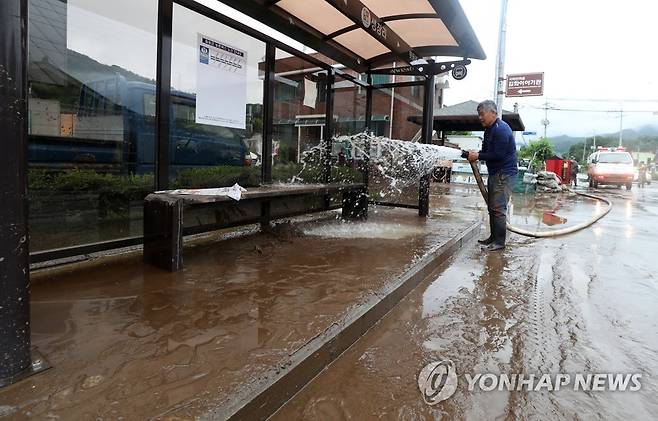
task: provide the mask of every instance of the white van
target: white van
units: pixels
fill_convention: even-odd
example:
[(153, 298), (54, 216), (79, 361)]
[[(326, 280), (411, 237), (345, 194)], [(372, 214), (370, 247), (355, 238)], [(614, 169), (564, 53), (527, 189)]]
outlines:
[(599, 185), (616, 185), (620, 187), (625, 184), (627, 190), (631, 190), (634, 176), (634, 169), (632, 156), (622, 148), (599, 148), (597, 151), (589, 156), (587, 162), (587, 170), (589, 186), (597, 189)]

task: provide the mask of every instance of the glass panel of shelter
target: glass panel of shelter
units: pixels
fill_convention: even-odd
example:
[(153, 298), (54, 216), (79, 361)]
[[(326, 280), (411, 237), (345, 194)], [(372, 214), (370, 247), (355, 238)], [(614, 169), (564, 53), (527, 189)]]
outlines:
[[(71, 248), (72, 255), (79, 246), (103, 243), (110, 247), (113, 242), (142, 235), (142, 199), (154, 189), (156, 104), (155, 91), (158, 9), (156, 0), (145, 0), (135, 5), (125, 0), (110, 2), (98, 0), (30, 0), (29, 110), (29, 179), (31, 252)], [(197, 187), (230, 185), (236, 181), (245, 186), (257, 185), (261, 180), (264, 74), (259, 66), (265, 59), (265, 42), (235, 29), (175, 4), (173, 28), (170, 150), (170, 187)], [(196, 33), (200, 31), (245, 49), (248, 53), (246, 127), (241, 129), (196, 124)], [(319, 115), (315, 125), (325, 120), (326, 71), (315, 72), (317, 92), (315, 106), (307, 109)], [(312, 125), (302, 128), (306, 146), (325, 135), (315, 133)], [(319, 67), (307, 62), (300, 68)], [(303, 110), (298, 115), (309, 117)]]
[[(264, 60), (266, 46), (264, 42), (174, 3), (172, 42), (171, 94), (170, 157), (170, 170), (169, 175), (171, 188), (197, 188), (230, 186), (237, 183), (244, 187), (259, 185), (261, 180), (260, 157), (262, 153), (264, 68), (260, 65)], [(212, 124), (198, 123), (196, 118), (199, 90), (198, 71), (199, 55), (198, 34), (246, 52), (246, 100), (244, 129)], [(229, 102), (238, 100), (221, 94), (212, 101)], [(234, 106), (242, 107), (238, 102)]]
[[(375, 135), (404, 141), (419, 140), (421, 126), (409, 121), (409, 117), (422, 115), (424, 91), (423, 81), (407, 76), (395, 76), (390, 82), (397, 83), (416, 83), (412, 85), (394, 86), (375, 88), (373, 94), (372, 119), (372, 130)], [(373, 147), (371, 154), (370, 176), (369, 190), (372, 197), (377, 201), (410, 205), (417, 205), (418, 201), (419, 186), (417, 182), (411, 183), (399, 182), (392, 186), (389, 179), (381, 176), (377, 168), (377, 159), (386, 152), (377, 147)], [(408, 174), (404, 174), (405, 169), (401, 165), (400, 169), (396, 167), (390, 175), (401, 180), (410, 180), (415, 178)]]
[[(360, 134), (366, 130), (366, 111), (367, 89), (355, 83), (347, 77), (336, 74), (333, 93), (334, 95), (335, 137)], [(331, 179), (338, 182), (363, 182), (364, 151), (346, 142), (337, 141), (332, 143), (332, 165)], [(349, 72), (351, 76), (357, 77), (360, 75)]]
[(157, 40), (157, 1), (101, 0), (29, 0), (28, 131), (28, 174), (30, 245), (31, 252), (70, 247), (142, 235), (142, 200), (154, 187), (154, 104)]
[[(142, 227), (142, 199), (153, 190), (156, 152), (155, 129), (156, 111), (155, 90), (157, 39), (157, 0), (146, 0), (135, 4), (122, 0), (110, 3), (99, 0), (30, 0), (29, 121), (29, 179), (31, 239), (32, 251), (72, 247), (140, 236)], [(227, 186), (237, 182), (244, 186), (258, 185), (261, 181), (265, 42), (261, 36), (245, 29), (251, 36), (175, 3), (172, 40), (169, 171), (170, 188), (188, 188)], [(367, 89), (349, 79), (360, 76), (347, 68), (340, 71), (332, 87), (334, 105), (331, 124), (326, 122), (327, 74), (331, 61), (317, 54), (312, 59), (277, 49), (275, 64), (273, 126), (273, 181), (290, 181), (297, 175), (304, 154), (319, 148), (320, 140), (331, 136), (355, 134), (365, 130)], [(240, 129), (196, 123), (196, 111), (198, 46), (196, 37), (199, 32), (247, 51), (247, 98), (245, 110), (245, 127)], [(422, 87), (399, 88), (392, 107), (378, 107), (375, 98), (371, 128), (376, 134), (409, 139), (412, 132), (391, 116), (404, 116), (410, 103), (422, 102)], [(344, 145), (331, 146), (332, 181), (362, 181), (363, 154)], [(323, 169), (318, 166), (314, 174), (294, 179), (301, 182), (321, 182)], [(395, 81), (395, 77), (382, 77), (378, 82)], [(273, 41), (280, 48), (290, 51), (288, 47)]]
[(322, 181), (321, 151), (320, 147), (325, 133), (326, 123), (327, 70), (296, 55), (277, 49), (274, 69), (275, 75), (273, 84), (274, 94), (273, 123), (273, 164), (272, 177), (273, 181), (287, 182), (291, 181), (307, 183), (313, 183)]

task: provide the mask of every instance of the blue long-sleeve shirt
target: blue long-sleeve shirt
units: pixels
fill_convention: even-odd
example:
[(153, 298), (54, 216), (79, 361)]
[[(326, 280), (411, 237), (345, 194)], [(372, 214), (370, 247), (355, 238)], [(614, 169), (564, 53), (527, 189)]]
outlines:
[(516, 175), (518, 172), (516, 146), (513, 133), (508, 124), (497, 118), (492, 125), (485, 129), (482, 149), (479, 153), (479, 159), (485, 161), (487, 166), (489, 175), (500, 173), (507, 175)]

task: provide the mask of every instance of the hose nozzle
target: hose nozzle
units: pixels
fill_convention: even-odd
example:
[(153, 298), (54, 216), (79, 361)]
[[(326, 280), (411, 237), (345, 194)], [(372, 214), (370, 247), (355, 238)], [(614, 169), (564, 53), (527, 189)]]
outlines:
[(462, 150), (461, 153), (461, 158), (467, 159), (469, 155), (469, 152), (465, 150)]

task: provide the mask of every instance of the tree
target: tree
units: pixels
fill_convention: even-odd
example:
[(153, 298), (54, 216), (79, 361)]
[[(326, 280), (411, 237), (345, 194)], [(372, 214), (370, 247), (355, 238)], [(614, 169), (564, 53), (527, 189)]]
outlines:
[(554, 145), (546, 138), (542, 138), (532, 142), (527, 146), (523, 146), (518, 153), (521, 158), (530, 159), (532, 160), (531, 164), (533, 168), (539, 168), (546, 159), (555, 155)]

